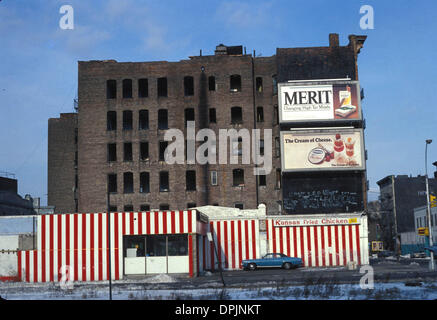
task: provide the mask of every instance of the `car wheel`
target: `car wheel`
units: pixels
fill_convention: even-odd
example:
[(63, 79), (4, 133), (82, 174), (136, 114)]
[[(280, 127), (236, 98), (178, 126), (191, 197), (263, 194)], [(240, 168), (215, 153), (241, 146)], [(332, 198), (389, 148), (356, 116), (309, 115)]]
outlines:
[(248, 267), (250, 271), (251, 270), (255, 270), (256, 268), (256, 264), (254, 263), (250, 263)]
[(288, 270), (292, 268), (292, 265), (291, 264), (287, 262), (288, 263), (284, 263), (283, 266), (284, 269)]

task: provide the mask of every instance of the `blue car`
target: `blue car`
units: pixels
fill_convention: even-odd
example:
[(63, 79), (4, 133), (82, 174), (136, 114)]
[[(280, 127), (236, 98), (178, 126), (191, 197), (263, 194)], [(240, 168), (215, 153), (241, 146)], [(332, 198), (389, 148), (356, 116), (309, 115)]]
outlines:
[(289, 257), (281, 253), (267, 253), (263, 258), (259, 259), (251, 259), (242, 261), (243, 268), (246, 270), (254, 270), (258, 268), (271, 268), (278, 267), (286, 269), (296, 268), (302, 265), (302, 259), (294, 257)]

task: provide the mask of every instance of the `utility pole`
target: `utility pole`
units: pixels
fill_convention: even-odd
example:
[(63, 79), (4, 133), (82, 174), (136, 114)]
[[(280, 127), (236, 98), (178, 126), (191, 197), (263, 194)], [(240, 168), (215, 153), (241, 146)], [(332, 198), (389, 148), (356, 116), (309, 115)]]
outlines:
[[(427, 209), (427, 216), (429, 235), (429, 246), (432, 247), (433, 245), (433, 239), (431, 218), (430, 201), (429, 186), (427, 170), (427, 146), (432, 143), (432, 139), (428, 139), (427, 141), (426, 139), (425, 158), (425, 171), (426, 187)], [(430, 271), (434, 271), (434, 253), (432, 250), (428, 250), (430, 251), (430, 263), (429, 265)]]
[(395, 187), (395, 179), (394, 175), (391, 176), (392, 184), (392, 190), (393, 204), (394, 224), (394, 232), (395, 236), (394, 237), (395, 241), (394, 246), (395, 254), (398, 260), (399, 260), (398, 249), (398, 236), (397, 219), (396, 206)]

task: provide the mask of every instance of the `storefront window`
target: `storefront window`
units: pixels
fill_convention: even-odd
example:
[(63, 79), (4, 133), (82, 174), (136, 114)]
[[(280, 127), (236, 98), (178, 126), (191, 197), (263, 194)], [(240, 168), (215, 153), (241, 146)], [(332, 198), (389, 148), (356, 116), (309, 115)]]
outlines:
[[(145, 240), (144, 236), (129, 236), (125, 238), (126, 243), (125, 250), (125, 256), (144, 257), (145, 255)], [(136, 249), (136, 253), (135, 255), (135, 250), (130, 250), (132, 249)]]
[(171, 256), (184, 256), (188, 255), (188, 242), (187, 235), (169, 235), (168, 238), (168, 255)]
[(146, 243), (147, 245), (146, 256), (166, 256), (166, 236), (164, 235), (149, 235), (151, 236), (146, 236)]

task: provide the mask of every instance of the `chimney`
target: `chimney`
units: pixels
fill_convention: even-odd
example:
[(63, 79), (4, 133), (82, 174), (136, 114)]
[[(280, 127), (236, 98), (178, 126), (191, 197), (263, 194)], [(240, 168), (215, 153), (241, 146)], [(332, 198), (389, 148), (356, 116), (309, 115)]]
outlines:
[(339, 45), (339, 35), (336, 33), (333, 33), (329, 34), (329, 46), (332, 47), (338, 47)]

